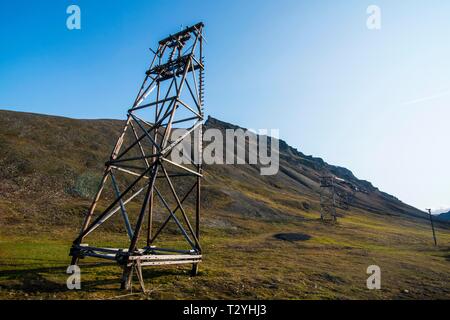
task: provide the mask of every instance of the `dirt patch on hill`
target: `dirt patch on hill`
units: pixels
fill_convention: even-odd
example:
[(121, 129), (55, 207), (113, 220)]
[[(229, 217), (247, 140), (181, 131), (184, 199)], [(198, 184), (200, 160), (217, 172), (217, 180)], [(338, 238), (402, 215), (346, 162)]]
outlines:
[(306, 234), (300, 233), (278, 233), (280, 234), (275, 234), (274, 237), (279, 240), (294, 242), (299, 241), (306, 241), (312, 238), (311, 237), (311, 236)]

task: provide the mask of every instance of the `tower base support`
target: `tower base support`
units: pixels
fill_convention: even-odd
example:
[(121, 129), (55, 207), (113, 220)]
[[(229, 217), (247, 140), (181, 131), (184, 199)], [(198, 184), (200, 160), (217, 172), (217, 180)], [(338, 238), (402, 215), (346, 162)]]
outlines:
[(78, 260), (87, 257), (91, 257), (114, 261), (123, 268), (123, 272), (121, 282), (121, 289), (126, 290), (131, 290), (133, 273), (136, 273), (142, 291), (146, 292), (142, 274), (142, 267), (149, 266), (175, 265), (186, 264), (192, 265), (191, 275), (195, 276), (198, 272), (198, 265), (202, 260), (202, 255), (198, 252), (194, 250), (180, 250), (160, 248), (152, 246), (139, 249), (132, 253), (128, 253), (128, 249), (114, 248), (109, 248), (93, 247), (86, 244), (73, 245), (70, 254), (72, 257), (72, 261), (78, 262)]

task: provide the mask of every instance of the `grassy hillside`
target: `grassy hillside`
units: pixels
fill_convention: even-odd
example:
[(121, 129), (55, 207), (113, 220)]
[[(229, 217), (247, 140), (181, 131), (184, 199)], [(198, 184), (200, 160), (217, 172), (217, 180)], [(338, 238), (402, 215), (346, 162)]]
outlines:
[[(136, 294), (124, 298), (227, 298), (330, 299), (450, 298), (450, 230), (448, 224), (437, 224), (438, 247), (434, 248), (427, 215), (380, 191), (368, 182), (359, 180), (347, 169), (329, 165), (321, 159), (307, 156), (280, 141), (281, 166), (278, 175), (264, 178), (254, 165), (206, 166), (203, 190), (203, 226), (201, 239), (205, 256), (199, 277), (189, 278), (188, 267), (150, 268), (145, 270), (146, 285), (152, 290), (149, 295)], [(93, 260), (82, 261), (82, 291), (68, 291), (65, 285), (66, 277), (65, 270), (70, 261), (68, 252), (92, 197), (106, 161), (124, 122), (113, 120), (77, 120), (30, 114), (0, 111), (0, 298), (100, 299), (113, 298), (123, 294), (118, 288), (121, 270), (116, 266)], [(353, 205), (347, 210), (339, 210), (338, 224), (322, 223), (319, 218), (319, 176), (329, 172), (359, 187)], [(113, 246), (123, 244), (123, 228), (118, 220), (96, 234), (92, 240)], [(382, 290), (373, 291), (366, 289), (366, 268), (373, 264), (380, 265), (382, 272)], [(279, 233), (308, 235), (301, 241), (280, 240)], [(233, 126), (211, 118), (206, 126), (223, 129)]]

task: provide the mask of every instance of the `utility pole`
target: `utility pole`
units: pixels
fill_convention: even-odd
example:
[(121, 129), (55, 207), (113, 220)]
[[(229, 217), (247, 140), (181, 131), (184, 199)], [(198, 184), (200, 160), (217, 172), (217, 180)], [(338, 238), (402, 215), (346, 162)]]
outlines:
[(434, 242), (435, 246), (437, 246), (437, 241), (435, 233), (434, 225), (431, 212), (431, 209), (426, 209), (428, 212), (429, 213), (430, 221), (432, 229)]

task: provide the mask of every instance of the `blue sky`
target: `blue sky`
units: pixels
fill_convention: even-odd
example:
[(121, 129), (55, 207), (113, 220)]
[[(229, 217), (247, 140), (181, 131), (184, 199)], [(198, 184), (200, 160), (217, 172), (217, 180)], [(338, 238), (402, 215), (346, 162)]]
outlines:
[[(354, 0), (340, 1), (257, 0), (199, 1), (46, 0), (38, 1), (18, 0), (1, 3), (0, 11), (0, 108), (81, 118), (123, 118), (135, 95), (150, 57), (148, 47), (154, 47), (159, 39), (188, 25), (202, 20), (206, 25), (207, 48), (206, 107), (209, 115), (249, 128), (280, 128), (280, 137), (304, 153), (322, 157), (329, 163), (348, 167), (360, 178), (369, 180), (382, 189), (417, 207), (450, 207), (450, 155), (448, 127), (450, 116), (450, 2), (445, 0), (377, 1)], [(82, 29), (70, 31), (66, 28), (66, 8), (71, 4), (80, 5), (82, 17)], [(367, 7), (372, 4), (380, 6), (382, 16), (382, 30), (370, 30), (366, 27)]]

